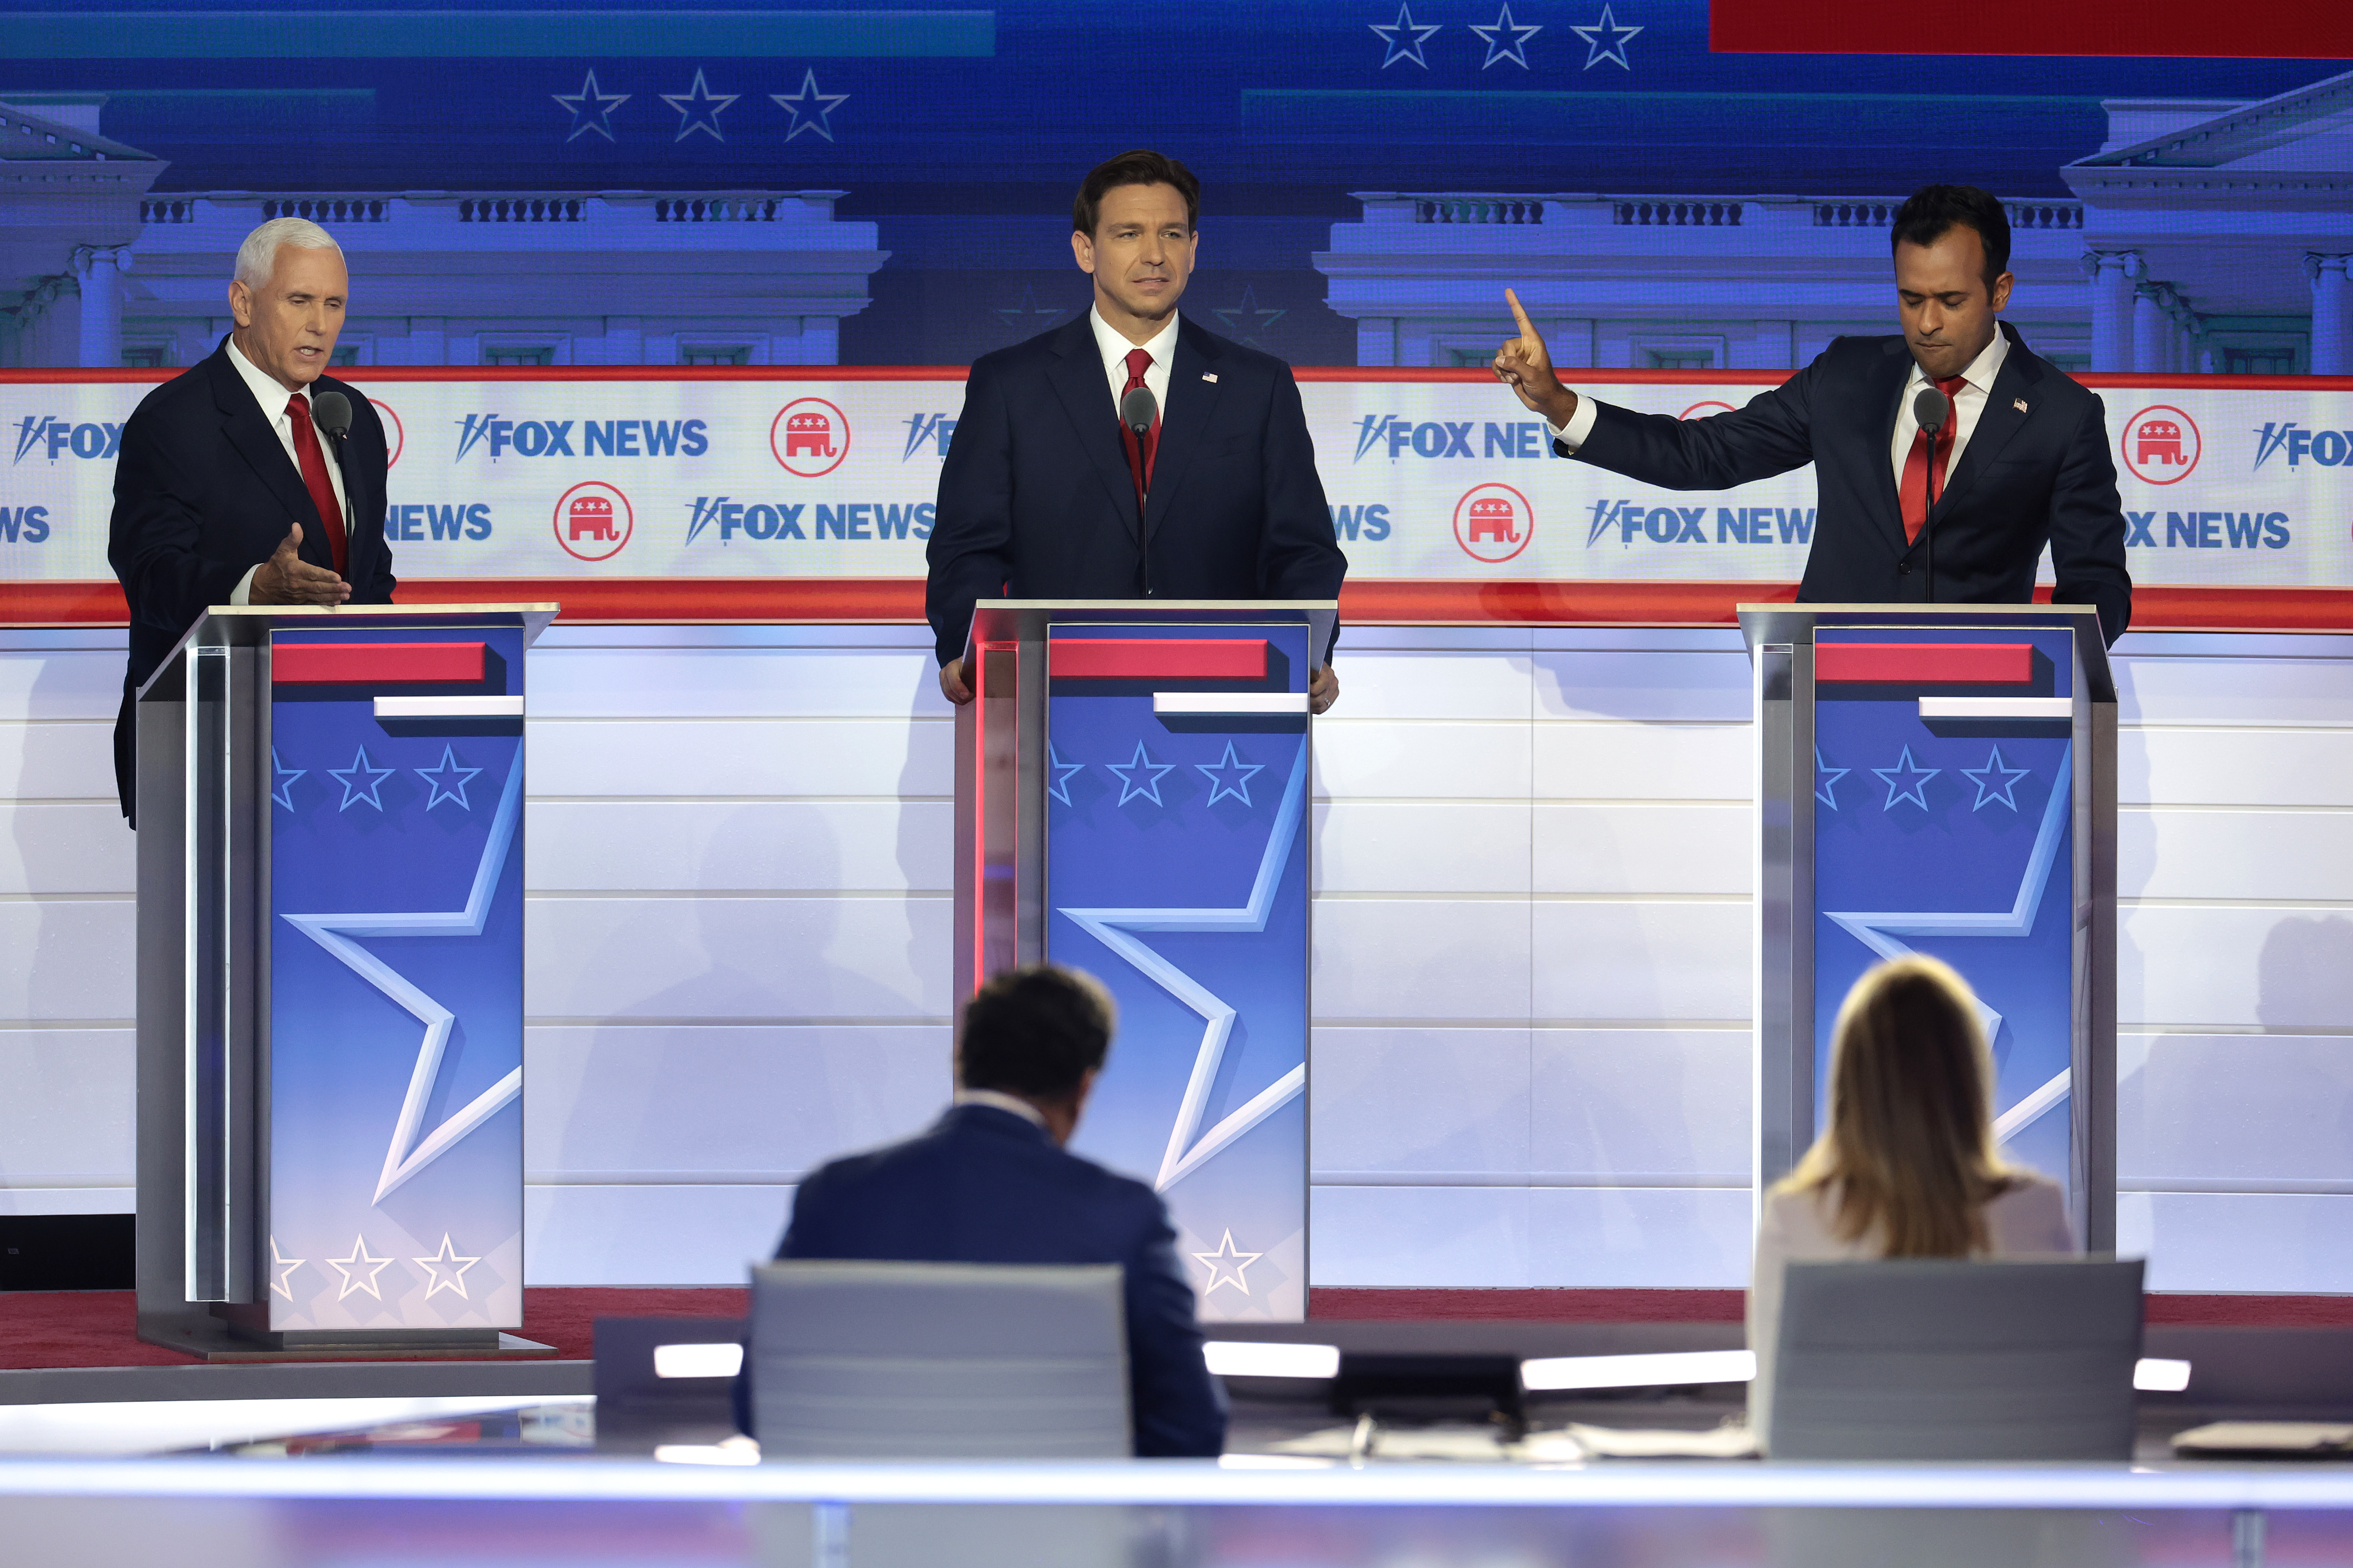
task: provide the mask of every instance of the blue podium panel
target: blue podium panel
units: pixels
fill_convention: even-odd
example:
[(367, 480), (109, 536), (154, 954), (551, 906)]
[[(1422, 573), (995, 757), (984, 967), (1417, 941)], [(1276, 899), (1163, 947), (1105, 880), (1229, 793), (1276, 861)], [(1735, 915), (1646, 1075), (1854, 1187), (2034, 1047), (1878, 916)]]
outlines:
[(2075, 1172), (2068, 1103), (2073, 1042), (2076, 854), (2074, 744), (2067, 701), (2074, 697), (2074, 634), (2067, 628), (2066, 627), (1815, 628), (1813, 830), (1815, 1126), (1827, 1128), (1831, 1040), (1839, 1004), (1857, 978), (1878, 960), (1917, 951), (1947, 961), (1974, 986), (1996, 1064), (1995, 1125), (2007, 1157), (2071, 1186)]
[(522, 629), (436, 626), (414, 629), (278, 629), (271, 637), (268, 1124), (263, 1148), (269, 1324), (273, 1331), (519, 1328), (522, 1309), (522, 1109), (523, 780)]
[(1072, 1145), (1076, 1152), (1155, 1184), (1169, 1205), (1206, 1320), (1303, 1320), (1307, 1300), (1306, 1084), (1308, 938), (1309, 626), (1298, 624), (1053, 625), (1047, 635), (1045, 893), (1047, 957), (1101, 978), (1120, 1007), (1118, 1037)]

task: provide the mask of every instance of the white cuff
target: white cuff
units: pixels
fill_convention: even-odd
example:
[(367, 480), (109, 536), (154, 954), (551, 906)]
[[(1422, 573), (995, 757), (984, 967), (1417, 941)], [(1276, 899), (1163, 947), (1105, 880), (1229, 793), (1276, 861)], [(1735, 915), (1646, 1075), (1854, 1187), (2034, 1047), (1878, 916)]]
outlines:
[(253, 578), (259, 569), (258, 565), (248, 570), (229, 596), (228, 604), (234, 606), (248, 606), (250, 603), (250, 593)]
[(1588, 440), (1597, 421), (1598, 412), (1594, 400), (1588, 395), (1579, 394), (1575, 410), (1564, 425), (1548, 426), (1552, 441), (1572, 456)]

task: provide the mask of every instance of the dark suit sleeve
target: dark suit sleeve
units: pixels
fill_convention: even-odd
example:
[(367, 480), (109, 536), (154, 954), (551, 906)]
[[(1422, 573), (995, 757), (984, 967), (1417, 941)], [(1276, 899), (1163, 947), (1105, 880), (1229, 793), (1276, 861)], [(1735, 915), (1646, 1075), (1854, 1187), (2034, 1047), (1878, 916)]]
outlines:
[(1131, 1400), (1137, 1457), (1214, 1458), (1221, 1453), (1227, 1426), (1227, 1405), (1222, 1387), (1207, 1371), (1194, 1292), (1176, 1262), (1174, 1232), (1157, 1198), (1145, 1194), (1151, 1208), (1138, 1245), (1124, 1262), (1124, 1289), (1130, 1360)]
[(1792, 470), (1812, 461), (1812, 395), (1824, 361), (1819, 358), (1791, 379), (1759, 395), (1741, 408), (1694, 420), (1638, 413), (1597, 400), (1597, 421), (1585, 444), (1570, 455), (1556, 444), (1556, 451), (1639, 481), (1673, 489), (1723, 489)]
[(2096, 605), (2105, 639), (2111, 646), (2128, 626), (2131, 608), (2131, 588), (2126, 543), (2126, 535), (2101, 398), (2092, 394), (2084, 416), (2070, 441), (2052, 488), (2050, 521), (2050, 547), (2055, 579), (2053, 602)]
[(211, 605), (227, 604), (244, 574), (267, 558), (242, 563), (210, 560), (198, 551), (205, 524), (190, 485), (202, 468), (174, 448), (161, 420), (134, 415), (123, 431), (115, 475), (108, 559), (122, 585), (133, 622), (156, 627), (175, 642)]
[[(1265, 519), (1261, 548), (1260, 578), (1265, 596), (1275, 599), (1328, 600), (1337, 598), (1348, 563), (1337, 543), (1329, 508), (1315, 464), (1314, 447), (1295, 379), (1286, 366), (1279, 371), (1273, 388), (1263, 448)], [(1332, 648), (1328, 644), (1322, 656), (1327, 661)]]
[(937, 658), (943, 666), (963, 656), (976, 600), (1002, 595), (1012, 567), (1012, 457), (1009, 416), (1000, 374), (985, 361), (975, 365), (940, 479), (932, 535), (927, 545), (926, 616), (935, 634)]

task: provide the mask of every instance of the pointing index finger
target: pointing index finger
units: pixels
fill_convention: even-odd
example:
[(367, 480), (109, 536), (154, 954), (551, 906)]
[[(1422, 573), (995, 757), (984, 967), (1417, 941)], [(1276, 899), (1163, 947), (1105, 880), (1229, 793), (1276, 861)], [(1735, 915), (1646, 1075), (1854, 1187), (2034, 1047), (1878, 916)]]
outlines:
[(1520, 333), (1525, 337), (1534, 338), (1537, 335), (1535, 329), (1513, 289), (1506, 287), (1506, 297), (1516, 321)]

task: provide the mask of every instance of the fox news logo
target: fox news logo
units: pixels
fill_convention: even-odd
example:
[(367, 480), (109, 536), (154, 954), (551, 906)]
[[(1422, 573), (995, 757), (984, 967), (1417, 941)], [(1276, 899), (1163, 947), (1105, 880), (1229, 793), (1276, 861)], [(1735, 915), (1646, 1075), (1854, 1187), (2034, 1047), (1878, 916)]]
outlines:
[(1637, 500), (1599, 500), (1593, 502), (1587, 545), (1589, 549), (1615, 533), (1621, 547), (1631, 547), (1639, 538), (1658, 544), (1753, 544), (1810, 545), (1815, 520), (1814, 508), (1648, 505)]
[(2286, 549), (2293, 541), (2292, 519), (2283, 511), (2167, 510), (2159, 540), (2157, 510), (2126, 510), (2127, 546), (2144, 548), (2225, 550)]
[(928, 447), (935, 456), (944, 458), (948, 450), (957, 424), (955, 417), (943, 413), (915, 413), (907, 417), (908, 431), (902, 457), (902, 463)]
[(1411, 421), (1392, 414), (1361, 416), (1358, 424), (1355, 460), (1377, 453), (1395, 460), (1409, 453), (1425, 458), (1539, 458), (1549, 455), (1546, 426), (1541, 421), (1484, 424), (1481, 440), (1474, 444), (1473, 432), (1481, 421)]
[[(509, 451), (522, 457), (702, 457), (709, 448), (705, 420), (666, 421), (622, 419), (600, 421), (513, 421), (491, 414), (464, 416), (455, 460), (461, 460), (478, 447), (485, 448), (493, 462)], [(579, 429), (579, 446), (575, 451), (574, 431)]]
[(54, 416), (26, 416), (20, 421), (14, 460), (19, 464), (28, 456), (43, 456), (52, 462), (67, 455), (84, 459), (111, 458), (117, 455), (122, 426), (119, 423), (71, 422)]
[(487, 539), (492, 534), (492, 525), (489, 503), (458, 503), (391, 504), (385, 510), (384, 534), (387, 541), (411, 542)]
[(936, 515), (934, 502), (806, 502), (742, 503), (723, 495), (697, 497), (690, 503), (689, 544), (713, 527), (723, 546), (739, 533), (755, 541), (818, 539), (851, 541), (928, 540)]
[(2284, 456), (2286, 468), (2294, 470), (2307, 458), (2316, 466), (2337, 467), (2353, 463), (2353, 431), (2307, 430), (2294, 421), (2267, 422), (2258, 435), (2258, 449), (2252, 468), (2259, 469), (2274, 455)]
[(0, 543), (42, 543), (50, 538), (51, 531), (47, 507), (30, 505), (16, 507), (0, 506)]

